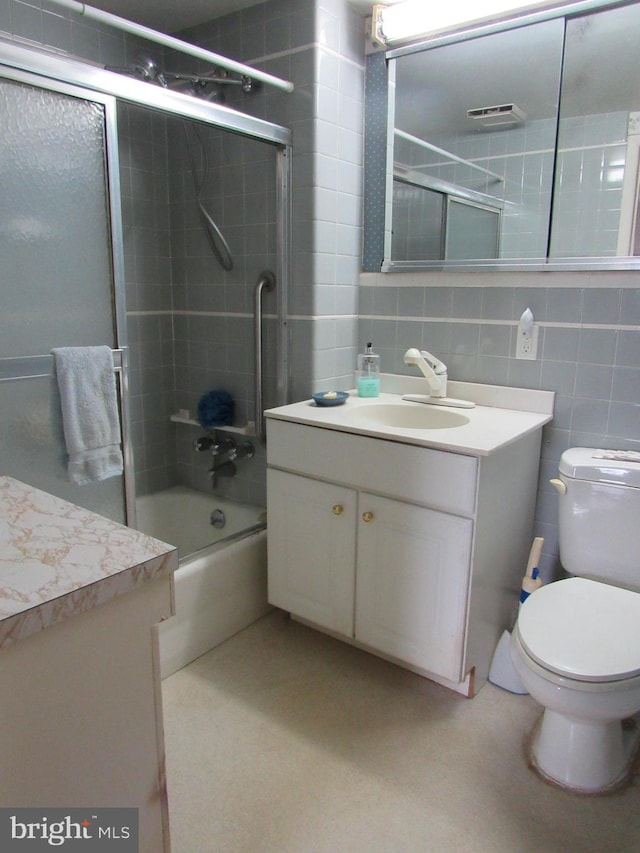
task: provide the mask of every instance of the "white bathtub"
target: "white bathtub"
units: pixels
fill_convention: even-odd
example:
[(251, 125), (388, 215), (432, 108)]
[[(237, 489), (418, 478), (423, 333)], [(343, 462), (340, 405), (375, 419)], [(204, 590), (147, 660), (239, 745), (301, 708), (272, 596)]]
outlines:
[[(265, 514), (263, 509), (238, 504), (184, 487), (173, 488), (140, 498), (136, 500), (137, 528), (179, 548), (180, 564), (175, 576), (175, 615), (159, 625), (161, 677), (166, 677), (244, 628), (270, 610), (267, 600), (267, 567)], [(213, 510), (222, 510), (226, 520), (224, 528), (216, 529), (209, 523)]]

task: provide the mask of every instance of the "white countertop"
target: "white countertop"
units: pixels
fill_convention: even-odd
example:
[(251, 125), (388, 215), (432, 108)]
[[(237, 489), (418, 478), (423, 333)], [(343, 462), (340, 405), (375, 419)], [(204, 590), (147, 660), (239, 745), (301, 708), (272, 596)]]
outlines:
[(174, 547), (11, 478), (3, 475), (0, 479), (0, 649), (81, 612), (85, 612), (115, 597), (131, 591), (143, 583), (171, 573), (178, 567), (177, 551)]
[(354, 390), (344, 405), (327, 407), (319, 406), (311, 399), (267, 410), (264, 415), (269, 418), (380, 438), (388, 440), (477, 456), (485, 456), (542, 427), (552, 419), (554, 396), (553, 392), (456, 382), (449, 382), (448, 395), (477, 403), (473, 409), (439, 407), (469, 417), (469, 423), (452, 428), (436, 429), (410, 429), (353, 422), (354, 410), (358, 407), (392, 403), (410, 407), (423, 407), (430, 404), (417, 403), (402, 400), (402, 394), (425, 394), (425, 380), (382, 374), (382, 393), (376, 398), (360, 398)]

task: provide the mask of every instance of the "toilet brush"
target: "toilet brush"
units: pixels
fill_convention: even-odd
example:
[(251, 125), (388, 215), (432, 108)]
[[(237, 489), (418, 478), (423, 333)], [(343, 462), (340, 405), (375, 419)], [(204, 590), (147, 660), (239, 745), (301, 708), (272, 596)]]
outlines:
[[(511, 633), (506, 629), (501, 636), (495, 650), (492, 661), (488, 678), (491, 683), (508, 691), (517, 694), (528, 694), (512, 662), (510, 653)], [(544, 539), (540, 537), (535, 537), (530, 552), (526, 570), (522, 582), (519, 608), (528, 596), (542, 585), (538, 565)]]
[(533, 542), (530, 553), (526, 570), (522, 582), (520, 598), (520, 606), (528, 597), (528, 596), (542, 585), (542, 581), (539, 577), (539, 570), (538, 565), (544, 541), (543, 537), (536, 537)]

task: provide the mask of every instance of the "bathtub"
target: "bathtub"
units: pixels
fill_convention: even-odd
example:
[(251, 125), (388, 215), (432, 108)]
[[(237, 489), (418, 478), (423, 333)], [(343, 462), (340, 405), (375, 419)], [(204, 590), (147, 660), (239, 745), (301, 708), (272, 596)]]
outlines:
[[(267, 590), (266, 514), (262, 508), (241, 505), (181, 486), (177, 486), (136, 500), (137, 526), (142, 532), (177, 546), (179, 554), (179, 567), (175, 574), (175, 615), (159, 625), (160, 659), (161, 678), (167, 677), (268, 612)], [(224, 518), (224, 526), (214, 527), (211, 522), (212, 514), (218, 526)]]

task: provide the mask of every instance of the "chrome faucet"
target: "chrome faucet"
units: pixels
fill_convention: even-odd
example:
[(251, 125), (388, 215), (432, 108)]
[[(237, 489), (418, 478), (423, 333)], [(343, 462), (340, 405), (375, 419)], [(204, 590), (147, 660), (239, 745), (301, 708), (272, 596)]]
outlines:
[(404, 355), (404, 360), (405, 364), (417, 367), (423, 374), (428, 381), (431, 396), (439, 398), (446, 397), (447, 389), (447, 368), (445, 364), (427, 351), (420, 351), (415, 348), (409, 348)]
[(245, 458), (252, 458), (255, 454), (255, 449), (252, 443), (248, 441), (244, 441), (241, 445), (235, 445), (228, 451), (227, 458), (231, 461), (236, 461)]
[(236, 447), (233, 439), (229, 437), (225, 437), (217, 444), (211, 436), (204, 436), (195, 440), (193, 446), (195, 451), (199, 452), (208, 451), (215, 457), (227, 453)]
[(219, 443), (215, 444), (211, 447), (211, 452), (213, 456), (218, 456), (226, 454), (230, 454), (235, 448), (235, 441), (230, 437), (224, 437)]
[(236, 473), (236, 466), (234, 462), (230, 460), (227, 460), (219, 465), (215, 465), (209, 470), (209, 474), (212, 484), (212, 488), (216, 487), (218, 478), (223, 477), (234, 477)]

